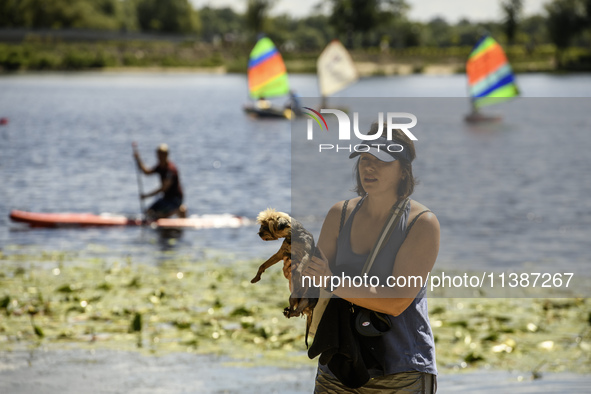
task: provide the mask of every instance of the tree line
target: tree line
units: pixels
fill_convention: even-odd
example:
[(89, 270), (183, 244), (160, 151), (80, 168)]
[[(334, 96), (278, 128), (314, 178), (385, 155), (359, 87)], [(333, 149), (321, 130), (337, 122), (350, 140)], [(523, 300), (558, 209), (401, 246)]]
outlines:
[(472, 22), (466, 19), (452, 24), (439, 17), (425, 23), (411, 20), (408, 15), (411, 6), (404, 0), (330, 0), (324, 3), (326, 12), (321, 12), (320, 7), (309, 16), (297, 19), (287, 15), (269, 16), (274, 0), (246, 0), (247, 8), (244, 14), (235, 12), (232, 8), (214, 8), (207, 6), (195, 10), (188, 0), (0, 0), (0, 28), (57, 29), (89, 29), (159, 33), (182, 34), (219, 45), (240, 45), (255, 38), (258, 33), (266, 33), (285, 49), (301, 51), (316, 51), (322, 48), (333, 38), (338, 38), (350, 48), (405, 48), (422, 46), (444, 47), (473, 45), (483, 33), (489, 33), (508, 45), (519, 44), (528, 47), (543, 44), (555, 44), (559, 52), (572, 45), (591, 47), (591, 0), (548, 0), (543, 14), (523, 17), (523, 0), (500, 0), (499, 6), (503, 14), (503, 20), (484, 22)]
[(0, 28), (60, 29), (84, 29), (138, 31), (186, 34), (200, 32), (200, 19), (197, 10), (193, 9), (188, 0), (0, 0)]

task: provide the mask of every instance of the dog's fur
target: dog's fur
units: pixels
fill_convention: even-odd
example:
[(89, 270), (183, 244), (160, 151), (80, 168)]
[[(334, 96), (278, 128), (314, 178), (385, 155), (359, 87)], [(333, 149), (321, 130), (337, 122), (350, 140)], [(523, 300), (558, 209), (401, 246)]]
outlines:
[[(284, 213), (270, 208), (258, 214), (257, 221), (260, 225), (258, 235), (265, 241), (275, 240), (285, 238), (278, 251), (260, 266), (256, 275), (250, 282), (255, 283), (259, 281), (263, 272), (273, 265), (288, 258), (292, 261), (292, 293), (289, 299), (289, 307), (285, 308), (284, 313), (287, 318), (303, 315), (307, 316), (306, 337), (306, 345), (314, 308), (318, 302), (319, 289), (314, 287), (302, 288), (301, 274), (316, 251), (313, 236), (297, 221)], [(292, 244), (292, 233), (295, 241)]]

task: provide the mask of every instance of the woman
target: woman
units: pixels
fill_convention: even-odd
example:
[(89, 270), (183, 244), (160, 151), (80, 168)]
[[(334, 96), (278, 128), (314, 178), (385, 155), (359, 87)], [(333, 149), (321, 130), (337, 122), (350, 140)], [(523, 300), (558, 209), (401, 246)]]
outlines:
[[(426, 292), (426, 281), (438, 255), (440, 227), (436, 216), (420, 203), (411, 199), (403, 209), (401, 217), (389, 238), (385, 242), (367, 275), (380, 277), (380, 285), (373, 287), (349, 287), (342, 285), (333, 291), (333, 295), (352, 303), (353, 309), (357, 306), (385, 314), (391, 328), (382, 335), (361, 343), (377, 362), (368, 369), (370, 380), (359, 389), (352, 390), (336, 378), (327, 365), (319, 364), (314, 393), (345, 392), (368, 393), (385, 392), (432, 393), (436, 391), (436, 372), (434, 341), (428, 318)], [(356, 171), (358, 197), (346, 203), (342, 201), (334, 205), (327, 214), (318, 241), (318, 246), (324, 254), (324, 259), (315, 257), (301, 275), (319, 278), (328, 276), (359, 275), (387, 220), (394, 205), (405, 200), (412, 194), (415, 182), (411, 163), (415, 157), (414, 143), (401, 131), (393, 130), (392, 142), (383, 137), (373, 141), (365, 141), (370, 147), (367, 152), (350, 154), (351, 158), (359, 156)], [(394, 287), (392, 282), (386, 282), (386, 276), (423, 279)], [(286, 262), (284, 270), (286, 277), (291, 278), (290, 262)], [(373, 124), (369, 134), (378, 133), (378, 124)], [(396, 144), (390, 151), (385, 147)]]

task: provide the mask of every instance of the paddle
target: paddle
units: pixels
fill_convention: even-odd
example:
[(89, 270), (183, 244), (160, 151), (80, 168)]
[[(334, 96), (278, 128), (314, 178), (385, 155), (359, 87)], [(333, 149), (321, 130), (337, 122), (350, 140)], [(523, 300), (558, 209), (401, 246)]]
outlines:
[[(142, 218), (142, 225), (145, 224), (145, 209), (144, 202), (142, 197), (143, 193), (143, 187), (141, 175), (139, 165), (138, 166), (136, 162), (136, 171), (138, 187), (138, 192), (140, 207)], [(134, 142), (132, 142), (132, 147), (134, 154), (138, 153), (137, 150), (137, 144), (134, 140)]]

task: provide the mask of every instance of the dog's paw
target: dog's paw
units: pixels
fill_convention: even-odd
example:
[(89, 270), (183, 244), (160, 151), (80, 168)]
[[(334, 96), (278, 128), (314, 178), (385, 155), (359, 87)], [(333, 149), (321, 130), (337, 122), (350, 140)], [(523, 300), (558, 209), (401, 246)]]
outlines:
[(255, 276), (251, 281), (251, 283), (257, 283), (259, 280), (260, 282), (261, 276), (259, 275)]
[(301, 315), (298, 311), (290, 309), (289, 307), (286, 307), (283, 313), (286, 318), (297, 317)]

